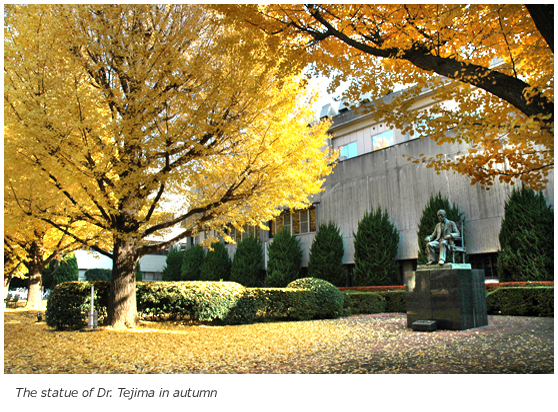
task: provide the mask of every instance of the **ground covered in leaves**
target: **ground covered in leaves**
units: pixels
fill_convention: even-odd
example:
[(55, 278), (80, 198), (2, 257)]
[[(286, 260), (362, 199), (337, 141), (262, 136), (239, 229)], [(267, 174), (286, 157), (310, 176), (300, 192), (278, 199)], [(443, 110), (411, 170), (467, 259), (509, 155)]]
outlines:
[(193, 326), (164, 323), (143, 323), (135, 329), (122, 331), (104, 327), (92, 332), (68, 331), (56, 331), (36, 321), (36, 312), (6, 309), (4, 315), (4, 373), (203, 373), (207, 374), (244, 373), (304, 373), (407, 373), (554, 373), (554, 318), (489, 316), (489, 326), (462, 331), (416, 332), (406, 327), (406, 316), (402, 314), (361, 315), (338, 319), (297, 322), (282, 322), (232, 326)]

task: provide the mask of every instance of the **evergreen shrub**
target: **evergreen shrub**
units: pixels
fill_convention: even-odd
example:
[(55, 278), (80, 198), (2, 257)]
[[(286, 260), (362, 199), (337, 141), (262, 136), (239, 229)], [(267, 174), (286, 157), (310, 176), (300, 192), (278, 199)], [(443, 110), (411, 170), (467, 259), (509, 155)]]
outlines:
[(268, 248), (268, 260), (267, 275), (265, 281), (265, 287), (285, 287), (288, 283), (293, 281), (298, 278), (300, 271), (302, 260), (302, 252), (300, 247), (299, 240), (296, 235), (291, 235), (287, 229), (283, 229), (275, 236)]
[(393, 224), (389, 220), (389, 216), (379, 208), (374, 212), (366, 212), (360, 223), (359, 221), (357, 232), (354, 236), (354, 258), (355, 264), (353, 272), (356, 286), (368, 286), (393, 285), (398, 283), (399, 268), (396, 260), (399, 238), (399, 233)]
[(344, 253), (343, 240), (339, 229), (333, 222), (326, 224), (320, 224), (311, 246), (309, 253), (308, 273), (308, 277), (318, 278), (323, 279), (337, 286), (345, 285), (346, 279), (346, 273), (342, 261)]
[(309, 290), (290, 288), (255, 288), (247, 290), (250, 297), (254, 302), (257, 312), (256, 320), (260, 321), (269, 320), (307, 320), (312, 319), (315, 314), (317, 305), (315, 292)]
[(168, 253), (166, 259), (166, 263), (162, 273), (162, 281), (177, 281), (181, 280), (182, 268), (183, 263), (184, 259), (184, 252), (177, 248), (171, 248)]
[(232, 263), (230, 280), (241, 284), (246, 287), (254, 287), (259, 286), (259, 279), (261, 276), (264, 269), (264, 258), (262, 244), (254, 236), (250, 236), (238, 242)]
[(75, 281), (79, 281), (79, 271), (76, 257), (74, 252), (70, 253), (66, 253), (60, 261), (56, 260), (51, 261), (43, 271), (42, 276), (42, 285), (47, 289), (52, 289), (57, 285), (66, 282)]
[(393, 291), (387, 291), (375, 292), (380, 296), (384, 298), (386, 303), (385, 313), (406, 313), (406, 290), (395, 290)]
[(554, 287), (501, 287), (494, 291), (487, 294), (487, 311), (489, 315), (527, 316), (535, 316), (554, 317)]
[(288, 284), (286, 288), (291, 288), (308, 290), (314, 292), (316, 299), (316, 308), (313, 317), (321, 319), (326, 318), (335, 318), (341, 316), (343, 312), (344, 296), (342, 292), (336, 287), (329, 282), (322, 279), (310, 278), (301, 278), (303, 279), (298, 279)]
[(553, 280), (554, 266), (554, 227), (553, 210), (547, 204), (542, 192), (536, 193), (531, 189), (526, 189), (523, 185), (521, 189), (514, 189), (505, 204), (504, 217), (499, 235), (501, 249), (498, 256), (498, 274), (500, 282), (527, 281), (548, 281)]
[(137, 284), (137, 304), (140, 317), (151, 319), (181, 319), (188, 318), (193, 321), (206, 322), (217, 322), (227, 324), (248, 322), (252, 321), (255, 314), (255, 307), (251, 307), (252, 303), (248, 300), (241, 302), (246, 290), (242, 285), (232, 282), (198, 281), (187, 281), (183, 282), (143, 282)]
[(345, 292), (344, 295), (346, 303), (345, 306), (350, 314), (373, 314), (385, 312), (386, 304), (385, 298), (376, 293), (370, 292)]
[[(436, 213), (441, 209), (445, 210), (447, 219), (451, 221), (458, 222), (463, 221), (463, 213), (460, 212), (456, 205), (451, 205), (448, 199), (442, 197), (440, 193), (436, 195), (432, 195), (423, 210), (419, 223), (417, 236), (418, 236), (419, 250), (417, 263), (420, 265), (425, 265), (428, 261), (428, 257), (426, 251), (426, 243), (424, 239), (433, 233), (437, 224), (440, 223)], [(456, 256), (456, 262), (463, 262), (462, 258), (458, 252)], [(463, 232), (460, 236), (464, 236)]]
[(200, 280), (205, 281), (228, 281), (230, 277), (232, 263), (228, 253), (223, 243), (217, 242), (212, 245), (213, 250), (210, 249), (207, 253), (203, 262), (200, 268)]
[(97, 269), (90, 269), (86, 270), (84, 274), (86, 281), (91, 281), (89, 282), (98, 281), (111, 281), (111, 277), (112, 271), (111, 269), (101, 269), (95, 268)]
[(101, 324), (105, 323), (107, 316), (107, 309), (109, 300), (110, 282), (101, 281), (91, 282), (82, 282), (72, 281), (62, 283), (53, 288), (48, 299), (45, 315), (47, 325), (55, 328), (59, 330), (70, 329), (79, 329), (87, 325), (87, 315), (90, 309), (90, 303), (91, 285), (94, 285), (94, 308), (98, 313), (98, 323)]
[(200, 244), (196, 244), (186, 250), (184, 254), (184, 259), (181, 271), (181, 280), (190, 281), (201, 280), (201, 267), (205, 259), (206, 254), (204, 249)]

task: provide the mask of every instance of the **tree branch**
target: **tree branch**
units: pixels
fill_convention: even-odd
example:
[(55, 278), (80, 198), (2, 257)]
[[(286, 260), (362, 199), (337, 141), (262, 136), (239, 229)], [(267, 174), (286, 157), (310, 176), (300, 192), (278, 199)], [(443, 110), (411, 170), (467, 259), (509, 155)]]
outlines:
[(417, 67), (429, 72), (433, 72), (448, 78), (468, 83), (486, 91), (508, 102), (529, 117), (538, 116), (541, 122), (547, 124), (553, 123), (554, 107), (553, 102), (541, 93), (534, 93), (528, 101), (525, 92), (532, 89), (530, 85), (512, 76), (477, 65), (462, 62), (450, 57), (441, 57), (431, 54), (430, 50), (424, 45), (416, 43), (409, 49), (390, 48), (386, 49), (376, 48), (358, 41), (339, 31), (321, 15), (317, 7), (312, 5), (308, 5), (308, 11), (310, 15), (327, 29), (327, 34), (335, 37), (358, 50), (374, 56), (395, 59), (400, 59), (408, 61)]

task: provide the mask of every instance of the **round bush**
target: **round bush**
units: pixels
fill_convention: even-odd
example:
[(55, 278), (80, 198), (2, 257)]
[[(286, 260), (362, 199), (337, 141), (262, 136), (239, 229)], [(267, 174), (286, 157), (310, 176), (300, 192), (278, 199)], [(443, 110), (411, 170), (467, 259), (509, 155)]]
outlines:
[(341, 291), (331, 283), (321, 279), (313, 278), (301, 278), (303, 279), (298, 279), (288, 284), (286, 288), (292, 288), (309, 290), (314, 292), (316, 296), (316, 311), (314, 317), (317, 318), (333, 318), (341, 316), (343, 311), (344, 297)]

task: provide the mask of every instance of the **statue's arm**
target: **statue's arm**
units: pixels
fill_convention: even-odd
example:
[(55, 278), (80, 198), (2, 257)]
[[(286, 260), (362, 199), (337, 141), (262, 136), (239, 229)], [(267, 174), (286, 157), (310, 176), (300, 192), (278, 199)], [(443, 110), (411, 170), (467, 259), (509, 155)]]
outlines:
[(438, 225), (436, 225), (436, 226), (433, 233), (429, 236), (428, 235), (425, 239), (426, 242), (430, 242), (432, 239), (436, 239), (437, 235)]

